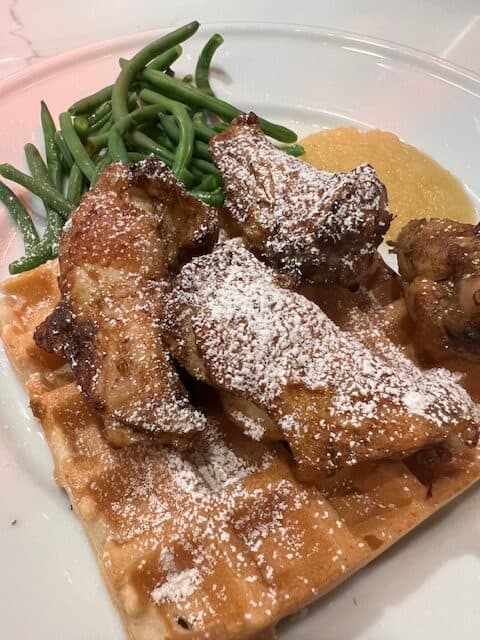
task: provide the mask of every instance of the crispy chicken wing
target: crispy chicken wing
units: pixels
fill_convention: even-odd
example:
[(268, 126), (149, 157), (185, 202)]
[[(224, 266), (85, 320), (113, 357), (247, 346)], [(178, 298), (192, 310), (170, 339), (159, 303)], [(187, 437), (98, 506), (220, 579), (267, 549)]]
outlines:
[(388, 229), (392, 217), (388, 209), (386, 191), (372, 167), (368, 165), (361, 165), (347, 173), (331, 173), (319, 170), (279, 150), (267, 139), (258, 126), (256, 117), (253, 113), (238, 117), (228, 129), (210, 140), (210, 150), (214, 161), (222, 174), (226, 196), (225, 207), (232, 219), (238, 235), (242, 235), (249, 249), (272, 266), (317, 283), (337, 283), (347, 286), (357, 281), (361, 273), (369, 267), (383, 236)]
[(473, 360), (480, 360), (480, 225), (464, 224), (447, 219), (411, 220), (401, 232), (395, 246), (401, 275), (405, 284), (405, 297), (409, 313), (415, 324), (418, 346), (436, 361), (456, 355)]
[(216, 234), (216, 213), (188, 194), (165, 165), (153, 157), (129, 168), (119, 163), (112, 165), (105, 171), (96, 187), (85, 195), (66, 227), (62, 237), (59, 256), (61, 301), (50, 317), (36, 329), (35, 338), (38, 345), (65, 358), (71, 365), (77, 381), (93, 409), (102, 414), (107, 425), (123, 425), (170, 440), (182, 441), (190, 432), (203, 429), (204, 417), (190, 406), (186, 393), (163, 345), (157, 319), (163, 305), (165, 281), (183, 259), (211, 246)]
[(217, 245), (212, 254), (197, 258), (182, 268), (167, 299), (163, 324), (165, 340), (172, 353), (191, 374), (219, 389), (224, 407), (232, 420), (252, 438), (282, 440), (290, 445), (302, 476), (306, 479), (363, 461), (387, 457), (445, 440), (451, 433), (460, 433), (468, 443), (476, 442), (478, 432), (478, 409), (449, 373), (442, 370), (421, 371), (392, 346), (387, 344), (374, 354), (365, 344), (339, 329), (316, 305), (299, 294), (282, 287), (279, 275), (259, 261), (236, 239)]

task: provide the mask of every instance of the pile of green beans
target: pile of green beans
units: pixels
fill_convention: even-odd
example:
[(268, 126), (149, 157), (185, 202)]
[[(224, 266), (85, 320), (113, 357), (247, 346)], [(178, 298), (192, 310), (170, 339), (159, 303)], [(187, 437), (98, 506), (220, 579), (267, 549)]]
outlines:
[[(216, 97), (210, 83), (210, 70), (213, 56), (224, 40), (219, 34), (213, 35), (202, 49), (193, 74), (178, 79), (170, 66), (182, 55), (182, 43), (196, 33), (200, 24), (194, 21), (150, 43), (128, 60), (119, 59), (120, 71), (115, 82), (76, 102), (66, 111), (60, 114), (58, 129), (46, 104), (41, 102), (41, 115), (45, 160), (33, 144), (25, 145), (25, 154), (30, 176), (8, 164), (0, 164), (0, 175), (20, 185), (41, 199), (45, 208), (46, 226), (44, 233), (40, 236), (26, 208), (9, 187), (0, 181), (0, 200), (10, 212), (23, 237), (26, 255), (12, 263), (9, 268), (11, 273), (17, 273), (34, 268), (57, 255), (62, 227), (86, 190), (93, 188), (107, 166), (116, 160), (130, 165), (153, 153), (168, 165), (176, 176), (194, 196), (212, 206), (222, 206), (223, 192), (220, 174), (212, 161), (208, 146), (210, 138), (227, 127), (231, 120), (241, 113), (238, 108)], [(284, 144), (278, 147), (295, 156), (303, 154), (303, 148), (296, 144), (297, 136), (293, 131), (260, 118), (259, 123), (264, 133)]]

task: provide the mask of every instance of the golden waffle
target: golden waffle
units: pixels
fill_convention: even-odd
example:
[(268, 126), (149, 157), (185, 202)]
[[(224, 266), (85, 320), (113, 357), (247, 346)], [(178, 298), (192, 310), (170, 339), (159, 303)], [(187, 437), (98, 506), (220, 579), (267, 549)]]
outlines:
[(479, 449), (460, 449), (449, 456), (441, 451), (422, 452), (404, 463), (396, 461), (375, 463), (349, 470), (324, 485), (323, 492), (295, 481), (282, 448), (254, 443), (233, 429), (226, 430), (211, 419), (209, 429), (198, 438), (193, 454), (179, 453), (168, 447), (151, 447), (143, 441), (117, 449), (105, 439), (99, 420), (90, 411), (63, 363), (39, 350), (32, 341), (33, 329), (52, 309), (57, 300), (56, 264), (50, 263), (3, 283), (2, 338), (10, 360), (29, 392), (33, 412), (40, 419), (55, 462), (55, 479), (67, 492), (91, 542), (101, 570), (130, 638), (137, 640), (189, 638), (234, 639), (271, 637), (271, 628), (279, 620), (336, 586), (480, 477)]

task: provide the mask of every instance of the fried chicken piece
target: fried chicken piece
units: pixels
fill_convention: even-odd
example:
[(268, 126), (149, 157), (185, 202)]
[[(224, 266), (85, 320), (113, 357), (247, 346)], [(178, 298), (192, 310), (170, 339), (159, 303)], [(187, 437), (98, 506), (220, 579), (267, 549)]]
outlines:
[(35, 331), (35, 341), (41, 348), (62, 356), (70, 363), (77, 382), (92, 408), (103, 415), (107, 426), (125, 426), (154, 435), (163, 440), (181, 442), (189, 433), (203, 429), (204, 417), (193, 409), (162, 342), (157, 319), (163, 305), (166, 280), (185, 258), (211, 247), (216, 237), (216, 212), (188, 194), (164, 164), (153, 156), (129, 168), (119, 163), (111, 165), (103, 174), (97, 186), (85, 195), (65, 228), (61, 241), (59, 256), (61, 301), (52, 314)]
[(277, 149), (264, 135), (257, 124), (257, 117), (251, 113), (235, 119), (228, 129), (212, 138), (209, 146), (212, 157), (223, 177), (225, 193), (225, 207), (231, 217), (238, 235), (243, 237), (249, 249), (270, 265), (315, 283), (337, 283), (347, 287), (356, 281), (370, 265), (378, 247), (391, 222), (392, 217), (388, 209), (386, 191), (371, 165), (361, 165), (347, 173), (333, 173), (322, 171)]
[(349, 289), (334, 285), (303, 285), (297, 288), (297, 291), (317, 304), (325, 314), (341, 328), (347, 323), (355, 310), (359, 309), (368, 314), (377, 315), (383, 307), (401, 298), (403, 302), (403, 288), (399, 274), (390, 267), (377, 252), (370, 268), (363, 274), (357, 286)]
[(421, 371), (390, 344), (374, 353), (363, 343), (337, 327), (316, 305), (299, 294), (282, 287), (279, 275), (261, 262), (236, 239), (216, 246), (212, 254), (197, 258), (183, 267), (168, 294), (163, 323), (165, 340), (172, 353), (191, 374), (218, 389), (225, 409), (232, 421), (254, 439), (282, 440), (288, 443), (297, 462), (301, 477), (309, 480), (356, 463), (389, 457), (445, 440), (451, 433), (458, 433), (470, 444), (477, 441), (479, 411), (451, 374), (443, 370)]
[(427, 220), (412, 220), (402, 230), (395, 245), (401, 275), (404, 280), (406, 305), (416, 329), (416, 341), (421, 350), (425, 352), (435, 361), (456, 355), (474, 361), (480, 360), (480, 225), (470, 225), (442, 218)]

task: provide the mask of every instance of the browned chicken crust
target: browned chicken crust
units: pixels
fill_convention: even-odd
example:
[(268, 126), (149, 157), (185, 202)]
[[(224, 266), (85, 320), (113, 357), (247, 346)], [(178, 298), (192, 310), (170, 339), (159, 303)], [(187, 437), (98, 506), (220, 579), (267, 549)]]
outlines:
[(105, 171), (96, 187), (85, 195), (66, 227), (62, 237), (59, 256), (61, 301), (50, 317), (36, 329), (35, 338), (38, 345), (65, 358), (71, 365), (77, 381), (92, 408), (103, 415), (108, 425), (124, 425), (164, 438), (181, 440), (191, 432), (203, 429), (205, 418), (191, 407), (186, 393), (163, 345), (157, 319), (163, 305), (166, 280), (185, 258), (211, 246), (216, 236), (216, 212), (188, 194), (166, 166), (153, 156), (129, 168), (117, 162)]
[(465, 224), (448, 219), (412, 220), (403, 228), (395, 245), (401, 275), (405, 285), (405, 297), (409, 313), (415, 325), (418, 347), (432, 358), (438, 360), (457, 355), (472, 360), (480, 360), (480, 225)]
[(235, 119), (228, 129), (212, 138), (209, 147), (214, 161), (222, 174), (225, 192), (225, 207), (234, 222), (234, 230), (244, 238), (249, 249), (272, 266), (317, 283), (338, 283), (346, 287), (357, 281), (361, 274), (368, 268), (385, 233), (389, 227), (392, 217), (388, 209), (386, 191), (371, 165), (361, 165), (347, 173), (333, 173), (322, 171), (277, 149), (266, 137), (257, 125), (257, 117), (251, 113)]
[[(471, 445), (478, 437), (479, 411), (451, 374), (443, 370), (421, 371), (382, 335), (371, 334), (360, 340), (339, 329), (316, 305), (299, 294), (282, 287), (278, 275), (259, 261), (235, 239), (216, 246), (213, 253), (195, 259), (183, 267), (175, 279), (165, 307), (165, 339), (172, 353), (191, 374), (219, 389), (224, 407), (233, 422), (254, 439), (283, 440), (290, 445), (302, 478), (309, 480), (364, 461), (386, 458), (442, 441), (457, 432)], [(368, 343), (377, 345), (375, 351), (370, 350)]]

